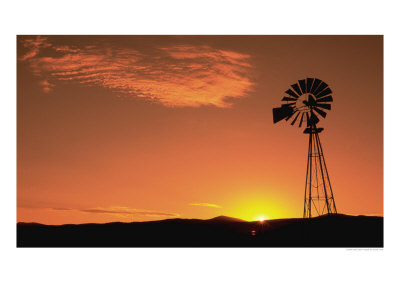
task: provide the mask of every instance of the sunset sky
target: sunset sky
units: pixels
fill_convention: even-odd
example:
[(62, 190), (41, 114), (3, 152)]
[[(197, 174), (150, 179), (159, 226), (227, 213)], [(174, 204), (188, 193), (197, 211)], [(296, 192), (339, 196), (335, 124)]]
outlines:
[(334, 102), (327, 118), (318, 123), (326, 129), (320, 134), (338, 212), (348, 214), (383, 215), (383, 36), (17, 36), (17, 221), (53, 224), (123, 221), (143, 221), (170, 218), (210, 218), (223, 215), (245, 219), (302, 217), (308, 138), (300, 129), (285, 122), (272, 124), (272, 108), (279, 106), (286, 90), (299, 79), (317, 77), (328, 83), (333, 92)]

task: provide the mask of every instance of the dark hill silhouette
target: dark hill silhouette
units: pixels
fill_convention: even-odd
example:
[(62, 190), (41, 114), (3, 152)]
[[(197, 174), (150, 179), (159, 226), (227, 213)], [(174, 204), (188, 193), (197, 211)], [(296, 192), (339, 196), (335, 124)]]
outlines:
[(248, 222), (241, 219), (225, 216), (222, 215), (208, 220), (208, 221), (225, 222)]
[(156, 221), (127, 223), (117, 222), (102, 224), (89, 223), (85, 224), (46, 225), (35, 223), (17, 223), (17, 247), (24, 247), (348, 247), (383, 247), (383, 217), (363, 216), (353, 216), (338, 214), (329, 216), (327, 215), (309, 219), (300, 218), (267, 220), (262, 223), (258, 221), (250, 222), (225, 216), (221, 216), (207, 220), (193, 219), (168, 219)]

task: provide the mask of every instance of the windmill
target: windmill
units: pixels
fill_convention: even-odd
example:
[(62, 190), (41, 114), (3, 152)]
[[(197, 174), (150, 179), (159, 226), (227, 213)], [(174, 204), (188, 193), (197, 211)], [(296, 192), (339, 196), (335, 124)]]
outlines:
[(304, 133), (309, 135), (308, 148), (306, 180), (304, 198), (304, 205), (303, 218), (308, 218), (325, 214), (336, 214), (337, 212), (331, 184), (328, 173), (319, 134), (324, 128), (316, 127), (321, 117), (326, 118), (327, 111), (331, 110), (332, 92), (326, 83), (319, 79), (315, 78), (306, 78), (295, 83), (285, 92), (286, 94), (283, 98), (284, 104), (277, 108), (273, 108), (273, 122), (276, 123), (284, 119), (289, 122), (292, 126), (298, 123), (298, 127), (306, 126)]

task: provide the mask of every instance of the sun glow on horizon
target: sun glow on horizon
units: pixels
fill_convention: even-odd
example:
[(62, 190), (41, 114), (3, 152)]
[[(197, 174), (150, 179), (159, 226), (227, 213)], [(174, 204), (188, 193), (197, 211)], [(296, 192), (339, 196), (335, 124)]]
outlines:
[(258, 191), (248, 192), (244, 191), (233, 196), (231, 196), (232, 205), (225, 214), (251, 222), (258, 221), (262, 223), (267, 220), (276, 219), (295, 216), (295, 213), (287, 209), (286, 202), (286, 196), (276, 192), (270, 191)]
[(261, 217), (260, 215), (257, 219), (257, 221), (261, 222), (261, 223), (268, 219), (269, 218), (266, 218), (263, 214)]

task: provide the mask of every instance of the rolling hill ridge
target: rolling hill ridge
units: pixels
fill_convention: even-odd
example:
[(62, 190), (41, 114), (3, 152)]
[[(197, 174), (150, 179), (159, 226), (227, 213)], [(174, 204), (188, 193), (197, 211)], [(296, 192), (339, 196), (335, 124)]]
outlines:
[(309, 219), (296, 218), (290, 219), (281, 219), (249, 222), (242, 220), (225, 216), (219, 216), (208, 220), (194, 219), (168, 219), (155, 221), (126, 223), (118, 222), (99, 224), (92, 223), (84, 224), (47, 225), (35, 223), (17, 223), (17, 247), (344, 247), (348, 248), (359, 247), (383, 247), (383, 217), (338, 215), (326, 215)]

